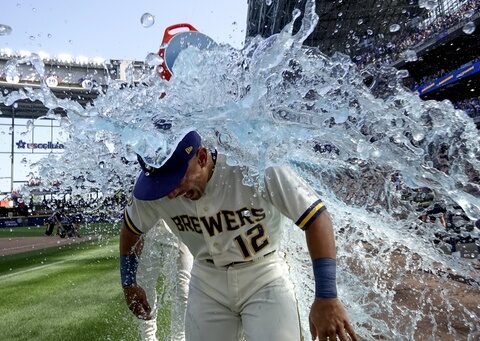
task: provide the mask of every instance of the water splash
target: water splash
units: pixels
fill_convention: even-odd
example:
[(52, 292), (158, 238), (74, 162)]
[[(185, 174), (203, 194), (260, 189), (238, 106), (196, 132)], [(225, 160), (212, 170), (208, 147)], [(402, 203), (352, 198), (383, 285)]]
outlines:
[(466, 34), (471, 34), (475, 31), (476, 27), (474, 23), (475, 22), (469, 21), (463, 26), (462, 31)]
[[(317, 49), (302, 46), (303, 42), (313, 30), (318, 19), (314, 10), (314, 1), (308, 1), (299, 31), (293, 35), (293, 21), (278, 34), (267, 39), (253, 38), (240, 51), (223, 44), (204, 52), (191, 47), (180, 54), (174, 67), (175, 77), (169, 82), (159, 79), (154, 65), (146, 69), (137, 83), (112, 80), (91, 106), (84, 108), (74, 101), (57, 99), (46, 86), (36, 90), (25, 89), (0, 98), (7, 106), (19, 99), (41, 100), (48, 109), (62, 108), (68, 113), (61, 126), (71, 135), (64, 154), (41, 162), (41, 175), (44, 180), (62, 179), (62, 185), (79, 193), (93, 187), (108, 195), (131, 187), (136, 173), (136, 153), (140, 154), (153, 165), (160, 164), (170, 151), (170, 143), (188, 129), (197, 128), (207, 144), (227, 155), (231, 164), (245, 164), (246, 183), (261, 185), (263, 170), (270, 165), (289, 164), (316, 189), (328, 206), (336, 226), (339, 270), (339, 290), (359, 334), (364, 339), (475, 339), (480, 335), (478, 270), (469, 261), (448, 256), (432, 242), (440, 228), (433, 224), (418, 225), (418, 217), (421, 213), (412, 201), (404, 199), (391, 180), (393, 175), (401, 177), (404, 190), (427, 187), (436, 193), (435, 201), (450, 206), (459, 205), (473, 219), (480, 217), (480, 204), (478, 178), (480, 171), (479, 135), (471, 118), (448, 102), (424, 101), (401, 85), (404, 74), (392, 68), (369, 66), (360, 72), (347, 56), (340, 54), (327, 57)], [(288, 227), (284, 237), (284, 249), (297, 289), (304, 332), (308, 335), (307, 315), (313, 295), (311, 270), (303, 232)], [(438, 159), (446, 154), (448, 165), (442, 165)], [(372, 81), (365, 85), (364, 74), (370, 75)], [(294, 11), (294, 20), (299, 20), (300, 11)]]

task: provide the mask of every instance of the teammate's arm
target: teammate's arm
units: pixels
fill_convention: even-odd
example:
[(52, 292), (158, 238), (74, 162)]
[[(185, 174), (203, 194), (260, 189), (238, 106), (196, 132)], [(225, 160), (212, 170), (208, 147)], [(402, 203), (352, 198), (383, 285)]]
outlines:
[(122, 285), (126, 302), (133, 314), (139, 318), (148, 320), (152, 318), (151, 314), (152, 312), (147, 300), (145, 292), (136, 282), (136, 275), (138, 263), (138, 258), (141, 253), (143, 244), (141, 236), (134, 233), (126, 227), (125, 222), (123, 222), (120, 234), (120, 265)]
[(309, 318), (311, 335), (313, 341), (318, 337), (321, 341), (329, 337), (330, 340), (336, 340), (337, 334), (340, 340), (349, 340), (347, 333), (350, 335), (351, 340), (358, 340), (350, 324), (346, 311), (341, 302), (337, 297), (336, 288), (336, 265), (335, 261), (336, 257), (334, 233), (330, 217), (327, 211), (323, 211), (306, 229), (306, 238), (307, 244), (313, 264), (315, 279), (315, 299), (312, 305)]

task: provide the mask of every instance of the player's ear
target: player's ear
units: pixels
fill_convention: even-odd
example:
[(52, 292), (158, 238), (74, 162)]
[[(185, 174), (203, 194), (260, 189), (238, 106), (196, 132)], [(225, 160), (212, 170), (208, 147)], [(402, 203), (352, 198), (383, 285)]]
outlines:
[(207, 165), (208, 155), (208, 150), (204, 147), (200, 147), (197, 152), (197, 156), (199, 165), (203, 168), (204, 167)]

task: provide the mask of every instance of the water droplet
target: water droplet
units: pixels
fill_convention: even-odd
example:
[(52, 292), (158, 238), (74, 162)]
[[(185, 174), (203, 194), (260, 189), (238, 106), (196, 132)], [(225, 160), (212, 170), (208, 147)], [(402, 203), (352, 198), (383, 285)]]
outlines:
[(475, 31), (476, 27), (474, 23), (471, 21), (470, 21), (463, 26), (462, 31), (466, 34), (471, 34)]
[(359, 25), (363, 24), (363, 19), (359, 19), (357, 23)]
[(425, 135), (420, 131), (415, 131), (414, 133), (413, 131), (412, 137), (414, 140), (419, 142), (420, 141), (424, 139)]
[(143, 27), (147, 28), (152, 26), (155, 22), (155, 18), (152, 14), (148, 13), (144, 13), (141, 17), (141, 23)]
[(47, 34), (47, 37), (50, 38), (52, 37), (52, 34), (48, 33), (50, 34)]
[(6, 81), (9, 83), (15, 83), (15, 84), (19, 82), (20, 79), (17, 73), (16, 75), (16, 72), (8, 72), (6, 76)]
[(35, 12), (38, 10), (34, 7), (33, 9), (32, 7), (32, 11)]
[(344, 14), (341, 12), (340, 12), (338, 13), (338, 17), (340, 17)]
[(416, 52), (413, 50), (405, 50), (403, 54), (405, 60), (408, 61), (414, 61), (418, 60), (418, 58)]
[(221, 145), (228, 145), (231, 139), (231, 138), (228, 133), (221, 133), (219, 132), (217, 136), (217, 140), (220, 146)]
[(82, 88), (87, 89), (92, 89), (93, 85), (93, 84), (92, 80), (88, 79), (84, 79), (86, 80), (83, 80), (81, 84)]
[(272, 4), (272, 0), (266, 0), (266, 5), (269, 6)]
[(395, 33), (393, 32), (398, 32), (400, 29), (400, 25), (396, 24), (394, 24), (390, 25), (390, 29), (389, 27), (390, 32)]
[(158, 54), (154, 53), (150, 53), (146, 56), (145, 60), (145, 64), (146, 64), (153, 67), (154, 66), (156, 66), (162, 64), (163, 60)]
[(373, 31), (369, 29), (367, 31), (368, 36), (369, 35), (373, 35)]
[(10, 26), (6, 25), (0, 24), (0, 36), (8, 35), (12, 32), (12, 28)]
[(420, 8), (425, 8), (429, 10), (434, 10), (438, 5), (438, 4), (437, 0), (419, 0), (419, 2), (418, 3)]
[(31, 40), (35, 40), (35, 38), (32, 34), (31, 36), (29, 36), (30, 41)]
[(475, 13), (475, 11), (474, 10), (471, 10), (467, 11), (464, 15), (465, 18), (471, 18)]
[(295, 18), (301, 15), (301, 13), (300, 9), (296, 8), (292, 11), (292, 14), (294, 18)]
[(409, 76), (409, 71), (407, 70), (398, 70), (396, 74), (398, 78), (405, 78)]
[(105, 162), (104, 161), (100, 161), (98, 164), (99, 168), (102, 169), (105, 167)]

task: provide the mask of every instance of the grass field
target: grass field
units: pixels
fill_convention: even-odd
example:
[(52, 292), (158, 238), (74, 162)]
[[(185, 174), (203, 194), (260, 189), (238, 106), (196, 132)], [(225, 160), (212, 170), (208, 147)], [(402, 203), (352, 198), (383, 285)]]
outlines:
[[(100, 240), (41, 250), (15, 255), (0, 257), (0, 340), (136, 340), (138, 336), (135, 319), (126, 306), (119, 282), (118, 257), (118, 237), (114, 236)], [(159, 340), (163, 339), (168, 331), (163, 326), (169, 326), (169, 308), (165, 307), (159, 314), (158, 320), (159, 330)], [(23, 230), (17, 230), (15, 234), (34, 235), (39, 232), (43, 233), (43, 228), (27, 228)]]
[(45, 231), (45, 227), (41, 226), (37, 227), (35, 226), (33, 227), (26, 227), (4, 228), (0, 228), (0, 238), (7, 237), (28, 237), (41, 236), (43, 235)]

